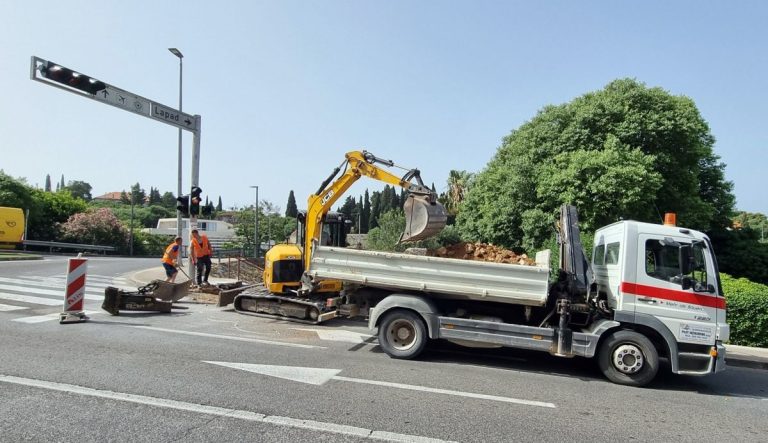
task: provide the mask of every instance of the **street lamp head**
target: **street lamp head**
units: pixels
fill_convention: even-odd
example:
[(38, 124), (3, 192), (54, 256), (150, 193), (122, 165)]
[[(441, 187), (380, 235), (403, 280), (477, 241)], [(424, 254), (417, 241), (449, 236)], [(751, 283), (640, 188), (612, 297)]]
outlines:
[(168, 48), (169, 51), (180, 59), (183, 58), (183, 54), (181, 53), (179, 49), (175, 48)]

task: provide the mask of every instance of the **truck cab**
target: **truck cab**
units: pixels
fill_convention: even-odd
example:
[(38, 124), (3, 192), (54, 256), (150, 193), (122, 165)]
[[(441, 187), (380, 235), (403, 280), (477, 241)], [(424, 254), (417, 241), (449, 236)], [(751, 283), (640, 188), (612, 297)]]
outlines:
[(602, 228), (596, 232), (592, 257), (592, 267), (597, 287), (597, 295), (612, 313), (614, 320), (649, 337), (662, 356), (669, 358), (672, 372), (681, 374), (702, 375), (723, 370), (725, 350), (722, 343), (729, 339), (729, 327), (726, 321), (725, 301), (720, 283), (717, 264), (709, 238), (701, 232), (669, 225), (660, 225), (631, 221), (621, 221)]

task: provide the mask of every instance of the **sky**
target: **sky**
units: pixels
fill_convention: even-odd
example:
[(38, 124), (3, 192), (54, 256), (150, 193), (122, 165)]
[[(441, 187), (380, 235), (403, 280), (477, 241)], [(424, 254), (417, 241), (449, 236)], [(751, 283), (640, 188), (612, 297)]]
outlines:
[[(423, 180), (443, 192), (450, 169), (480, 172), (492, 158), (504, 137), (549, 104), (560, 104), (601, 88), (614, 79), (628, 77), (694, 100), (716, 139), (715, 151), (726, 165), (726, 178), (733, 182), (739, 210), (768, 214), (765, 148), (768, 143), (765, 106), (768, 101), (768, 2), (662, 1), (374, 1), (352, 0), (296, 1), (94, 1), (0, 0), (0, 81), (0, 170), (43, 188), (46, 178), (85, 181), (93, 185), (93, 196), (129, 189), (134, 183), (176, 193), (178, 131), (174, 127), (30, 80), (31, 55), (52, 61), (175, 109), (179, 98), (179, 61), (167, 48), (178, 47), (183, 54), (183, 112), (202, 116), (200, 186), (215, 204), (220, 195), (225, 208), (252, 205), (258, 185), (260, 197), (285, 210), (289, 190), (294, 190), (299, 207), (351, 150), (367, 150), (402, 167), (420, 169)], [(190, 187), (192, 135), (184, 133), (183, 186), (185, 194)], [(382, 189), (384, 184), (362, 177), (347, 195)]]

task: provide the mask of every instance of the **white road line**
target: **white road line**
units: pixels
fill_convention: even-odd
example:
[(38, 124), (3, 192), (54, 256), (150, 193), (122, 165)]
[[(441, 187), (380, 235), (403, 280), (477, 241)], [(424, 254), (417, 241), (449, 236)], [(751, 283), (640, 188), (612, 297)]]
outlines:
[(96, 389), (80, 386), (47, 381), (24, 378), (0, 374), (0, 382), (37, 388), (77, 394), (87, 396), (178, 410), (243, 420), (344, 435), (349, 435), (361, 438), (398, 442), (442, 443), (446, 441), (421, 436), (393, 433), (385, 431), (378, 431), (357, 427), (332, 423), (278, 416), (267, 415), (251, 411), (232, 409), (191, 403), (168, 399)]
[[(41, 279), (31, 279), (22, 277), (16, 278), (12, 278), (0, 277), (0, 282), (26, 286), (32, 286), (55, 289), (64, 290), (66, 283), (64, 280)], [(110, 284), (89, 282), (86, 278), (86, 289), (104, 289), (109, 286), (116, 286)]]
[(50, 298), (38, 297), (18, 294), (4, 293), (0, 293), (0, 299), (35, 304), (50, 306), (61, 306), (63, 309), (63, 294), (58, 294), (62, 296), (58, 301)]
[(265, 340), (252, 338), (204, 333), (200, 332), (176, 330), (147, 326), (127, 326), (130, 327), (179, 334), (212, 338), (225, 339), (239, 341), (272, 345), (312, 349), (326, 349), (326, 347), (285, 342)]
[[(28, 324), (33, 324), (40, 323), (48, 321), (57, 320), (60, 318), (61, 313), (54, 313), (50, 314), (42, 315), (26, 317), (12, 319), (11, 321)], [(96, 314), (101, 314), (101, 311), (85, 311), (85, 314), (89, 316)]]
[(11, 311), (28, 309), (28, 307), (17, 306), (4, 304), (0, 304), (0, 312), (7, 312)]
[(435, 388), (430, 388), (421, 386), (379, 381), (345, 377), (341, 376), (335, 376), (331, 379), (336, 380), (375, 385), (410, 390), (457, 396), (511, 403), (551, 408), (556, 408), (556, 405), (552, 403), (527, 400), (483, 394), (465, 392)]
[[(58, 289), (47, 289), (23, 286), (0, 284), (0, 290), (20, 292), (29, 294), (40, 295), (50, 295), (60, 297), (61, 299), (60, 303), (63, 304), (64, 294), (64, 288)], [(86, 290), (85, 299), (88, 300), (103, 300), (104, 296), (102, 292), (91, 290)]]

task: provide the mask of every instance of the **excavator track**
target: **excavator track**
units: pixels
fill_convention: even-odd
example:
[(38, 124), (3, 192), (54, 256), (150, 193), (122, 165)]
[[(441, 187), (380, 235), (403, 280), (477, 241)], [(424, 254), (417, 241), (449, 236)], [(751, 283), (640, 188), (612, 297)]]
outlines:
[(327, 308), (323, 300), (299, 297), (290, 295), (277, 295), (269, 293), (265, 287), (261, 286), (244, 292), (235, 297), (233, 305), (236, 312), (244, 314), (273, 319), (277, 318), (293, 322), (308, 324), (318, 324), (337, 316), (336, 308)]

